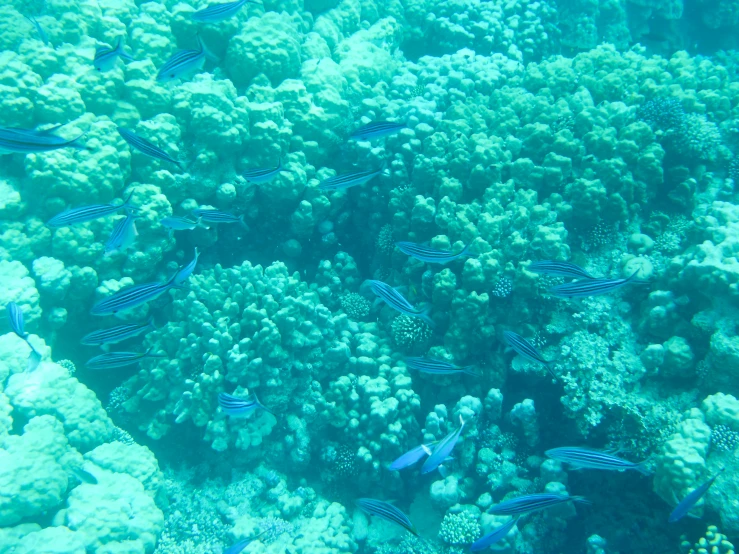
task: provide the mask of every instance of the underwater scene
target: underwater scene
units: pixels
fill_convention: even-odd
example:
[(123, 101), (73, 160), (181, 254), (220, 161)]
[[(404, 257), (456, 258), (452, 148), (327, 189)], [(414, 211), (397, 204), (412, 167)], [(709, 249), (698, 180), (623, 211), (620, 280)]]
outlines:
[(0, 0), (0, 554), (733, 554), (739, 525), (739, 0)]

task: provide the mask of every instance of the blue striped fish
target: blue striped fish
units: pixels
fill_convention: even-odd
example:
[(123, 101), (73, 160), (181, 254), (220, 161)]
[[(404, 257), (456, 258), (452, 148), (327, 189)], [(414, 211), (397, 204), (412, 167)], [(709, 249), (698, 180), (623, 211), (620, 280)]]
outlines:
[(137, 336), (151, 329), (155, 329), (153, 317), (145, 325), (135, 324), (125, 324), (110, 328), (97, 330), (87, 334), (80, 340), (80, 344), (94, 346), (102, 346), (106, 344), (115, 344)]
[(539, 351), (526, 339), (514, 332), (510, 331), (504, 331), (503, 334), (504, 339), (509, 346), (519, 355), (526, 360), (544, 365), (547, 370), (556, 381), (557, 377), (553, 372), (550, 366), (551, 362), (545, 360)]
[(24, 15), (24, 16), (34, 27), (40, 39), (45, 45), (49, 45), (49, 39), (47, 34), (36, 18), (32, 16), (28, 16)]
[(91, 315), (108, 315), (131, 309), (154, 299), (174, 287), (174, 280), (176, 274), (167, 283), (153, 282), (133, 286), (120, 290), (112, 295), (101, 300), (94, 305), (90, 311)]
[(454, 375), (463, 373), (477, 377), (481, 376), (480, 372), (476, 370), (474, 365), (460, 367), (448, 362), (442, 360), (438, 360), (426, 357), (406, 357), (405, 362), (408, 368), (424, 373), (438, 375)]
[(196, 36), (199, 48), (198, 50), (179, 50), (168, 59), (159, 70), (156, 80), (160, 82), (166, 82), (181, 78), (186, 75), (194, 71), (201, 69), (207, 56), (211, 58), (198, 34)]
[(408, 517), (401, 510), (389, 503), (371, 498), (361, 498), (355, 501), (356, 505), (362, 510), (369, 515), (378, 517), (385, 520), (396, 524), (402, 527), (414, 535), (418, 537), (418, 532)]
[(638, 270), (629, 277), (618, 279), (598, 278), (575, 281), (554, 286), (548, 289), (549, 293), (555, 296), (566, 298), (595, 296), (610, 293), (628, 284), (648, 284), (647, 282), (635, 279)]
[(181, 163), (170, 156), (164, 151), (152, 143), (136, 134), (130, 130), (122, 127), (117, 127), (117, 130), (120, 136), (134, 149), (150, 157), (175, 164), (180, 170), (183, 170)]
[(406, 123), (399, 123), (384, 121), (379, 121), (375, 122), (372, 122), (357, 129), (350, 134), (349, 138), (353, 140), (370, 140), (374, 138), (387, 136), (395, 133), (407, 127)]
[(188, 280), (195, 268), (198, 260), (199, 254), (197, 248), (195, 248), (194, 253), (194, 259), (185, 266), (177, 272), (173, 278), (172, 282), (175, 287), (179, 286), (183, 283)]
[(115, 252), (124, 252), (132, 246), (138, 234), (135, 224), (135, 220), (139, 217), (129, 212), (126, 216), (120, 219), (115, 225), (110, 237), (105, 246), (105, 254), (109, 255)]
[(690, 512), (697, 503), (705, 494), (719, 476), (727, 469), (723, 466), (716, 474), (691, 492), (682, 500), (678, 504), (671, 513), (668, 519), (671, 524), (681, 519)]
[(61, 126), (56, 126), (51, 129), (39, 131), (17, 128), (10, 128), (0, 127), (0, 154), (21, 153), (21, 154), (38, 153), (46, 152), (69, 147), (80, 149), (86, 148), (80, 142), (86, 133), (81, 134), (73, 139), (65, 139), (54, 134), (52, 132)]
[(150, 349), (143, 353), (137, 352), (107, 352), (89, 359), (85, 364), (88, 369), (93, 370), (98, 370), (115, 369), (138, 364), (141, 360), (149, 358), (166, 358), (166, 355), (152, 354)]
[(636, 470), (645, 475), (652, 475), (646, 465), (647, 462), (636, 463), (625, 460), (609, 453), (589, 448), (575, 447), (560, 447), (548, 450), (545, 453), (549, 458), (566, 463), (576, 468), (582, 468), (608, 470), (622, 471), (631, 470)]
[(191, 211), (194, 217), (198, 218), (198, 219), (208, 223), (238, 223), (243, 227), (249, 229), (245, 222), (243, 214), (239, 216), (232, 215), (233, 214), (210, 208), (198, 208)]
[(119, 57), (129, 61), (136, 61), (133, 57), (127, 54), (123, 49), (122, 38), (118, 37), (115, 46), (111, 48), (107, 46), (100, 47), (96, 49), (96, 53), (93, 61), (93, 65), (98, 72), (106, 72), (112, 69)]
[(400, 293), (389, 285), (381, 281), (375, 280), (368, 280), (372, 292), (393, 309), (401, 313), (410, 317), (416, 317), (423, 320), (431, 327), (435, 327), (435, 323), (429, 316), (427, 310), (421, 311), (416, 310)]
[(595, 279), (587, 271), (573, 263), (564, 261), (547, 260), (530, 263), (527, 269), (534, 273), (555, 276), (559, 276), (567, 278), (582, 279)]
[(573, 502), (585, 504), (591, 504), (591, 502), (581, 496), (571, 496), (566, 494), (548, 493), (540, 493), (520, 496), (489, 507), (486, 512), (497, 515), (509, 515), (513, 516), (537, 511), (549, 508), (553, 506), (569, 502)]
[(436, 444), (435, 442), (428, 445), (422, 444), (403, 454), (392, 462), (388, 467), (389, 470), (394, 471), (398, 471), (414, 465), (429, 454), (430, 447)]
[(273, 180), (280, 172), (291, 172), (284, 167), (281, 159), (277, 167), (269, 168), (254, 168), (246, 170), (240, 175), (250, 183), (257, 184), (267, 183)]
[(488, 534), (477, 540), (469, 547), (471, 551), (475, 552), (484, 550), (503, 539), (517, 523), (520, 516), (512, 518), (507, 522), (501, 525)]
[(403, 253), (426, 263), (435, 263), (444, 264), (452, 261), (464, 256), (469, 256), (469, 246), (465, 246), (461, 252), (455, 254), (449, 251), (438, 250), (422, 244), (412, 242), (402, 241), (396, 242), (396, 246)]
[(46, 224), (48, 227), (57, 228), (77, 224), (94, 220), (111, 215), (124, 208), (128, 213), (137, 209), (130, 204), (131, 197), (134, 191), (132, 191), (123, 204), (116, 205), (112, 204), (96, 205), (85, 206), (64, 211), (51, 218)]
[(466, 422), (459, 416), (460, 427), (451, 432), (437, 443), (422, 466), (420, 473), (425, 474), (429, 473), (435, 470), (444, 463), (451, 454), (457, 443), (465, 426)]
[(262, 409), (272, 414), (272, 412), (260, 402), (255, 394), (251, 394), (249, 398), (244, 399), (222, 392), (218, 396), (218, 402), (221, 409), (226, 415), (233, 417), (249, 417), (258, 409)]
[(374, 178), (382, 173), (385, 169), (381, 168), (381, 169), (371, 171), (353, 172), (334, 176), (324, 180), (319, 185), (319, 189), (323, 191), (331, 191), (342, 190), (367, 183)]
[(208, 23), (223, 21), (235, 15), (245, 4), (250, 3), (261, 5), (253, 0), (237, 0), (232, 2), (217, 4), (213, 4), (192, 14), (192, 19), (199, 22)]

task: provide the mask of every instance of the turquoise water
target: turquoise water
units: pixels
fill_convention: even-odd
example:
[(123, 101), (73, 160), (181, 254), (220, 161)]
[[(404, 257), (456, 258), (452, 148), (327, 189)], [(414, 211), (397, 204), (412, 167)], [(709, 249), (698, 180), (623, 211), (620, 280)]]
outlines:
[(6, 0), (0, 10), (0, 298), (5, 326), (0, 337), (0, 552), (12, 554), (456, 554), (478, 550), (510, 554), (729, 554), (739, 536), (739, 307), (739, 211), (734, 181), (739, 178), (739, 84), (736, 43), (739, 10), (730, 2), (635, 1), (561, 2), (326, 0), (245, 2), (97, 0)]

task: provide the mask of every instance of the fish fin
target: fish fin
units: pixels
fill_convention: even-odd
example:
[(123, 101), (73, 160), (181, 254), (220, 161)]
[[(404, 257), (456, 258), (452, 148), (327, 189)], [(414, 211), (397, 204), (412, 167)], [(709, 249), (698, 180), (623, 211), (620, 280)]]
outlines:
[(66, 124), (58, 124), (46, 129), (45, 129), (37, 131), (39, 134), (46, 135), (50, 134), (54, 132), (65, 125)]
[(277, 416), (268, 408), (260, 402), (256, 394), (257, 393), (252, 393), (252, 394), (257, 405), (261, 408), (275, 417)]
[(647, 466), (649, 459), (640, 463), (635, 466), (635, 469), (645, 476), (649, 476), (653, 475), (653, 471), (648, 467)]
[(42, 357), (41, 353), (37, 350), (27, 341), (28, 345), (32, 348), (27, 362), (27, 366), (26, 370), (29, 372), (33, 371), (37, 368), (41, 361)]
[(129, 61), (135, 61), (135, 58), (124, 51), (122, 37), (119, 36), (116, 45), (115, 49), (120, 57)]
[(430, 317), (431, 307), (432, 306), (428, 306), (422, 310), (418, 316), (421, 319), (432, 329), (434, 329), (436, 325), (432, 318)]
[(437, 469), (442, 478), (446, 478), (450, 473), (450, 471), (442, 464), (440, 464)]
[(552, 369), (550, 364), (553, 362), (549, 361), (544, 364), (543, 365), (554, 380), (555, 382), (559, 382), (559, 379)]
[(476, 377), (482, 377), (482, 373), (476, 369), (475, 370), (476, 366), (472, 365), (468, 366), (465, 366), (462, 368), (462, 372), (469, 375)]
[(198, 33), (196, 36), (200, 48), (200, 52), (209, 60), (213, 62), (217, 63), (221, 60), (207, 48)]

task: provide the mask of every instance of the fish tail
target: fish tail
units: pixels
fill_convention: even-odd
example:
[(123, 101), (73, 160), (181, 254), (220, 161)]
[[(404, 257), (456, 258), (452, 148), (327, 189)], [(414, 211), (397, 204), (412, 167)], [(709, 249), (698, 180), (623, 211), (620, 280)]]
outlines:
[(647, 464), (648, 464), (649, 460), (646, 460), (636, 465), (634, 468), (635, 469), (641, 473), (646, 476), (651, 476), (654, 472), (649, 468)]
[(582, 504), (587, 505), (592, 505), (592, 502), (586, 498), (582, 496), (571, 496), (570, 498), (573, 502)]
[(548, 361), (550, 362), (546, 362), (543, 364), (546, 369), (552, 378), (557, 382), (559, 382), (559, 378), (558, 377), (554, 372), (551, 367), (552, 362), (554, 361)]
[(244, 220), (244, 216), (243, 214), (239, 216), (238, 221), (239, 219), (239, 224), (247, 231), (249, 231), (249, 227)]
[(199, 32), (196, 36), (200, 51), (203, 55), (211, 61), (217, 63), (221, 60), (207, 48), (201, 38)]
[(151, 315), (148, 320), (147, 323), (147, 327), (150, 327), (155, 330), (159, 328), (155, 325), (155, 320), (153, 315)]
[(134, 211), (138, 211), (138, 208), (135, 207), (130, 204), (131, 199), (135, 190), (135, 186), (134, 188), (132, 188), (121, 207), (125, 209), (127, 212)]
[(476, 377), (481, 377), (482, 375), (480, 371), (476, 369), (476, 366), (472, 365), (468, 366), (466, 366), (462, 368), (462, 372), (469, 375)]
[(434, 329), (436, 325), (432, 318), (430, 316), (431, 306), (424, 308), (418, 316), (422, 320), (427, 323), (430, 328)]
[(255, 402), (259, 407), (272, 415), (276, 417), (276, 415), (268, 408), (263, 404), (261, 402), (258, 398), (255, 392), (253, 395)]

